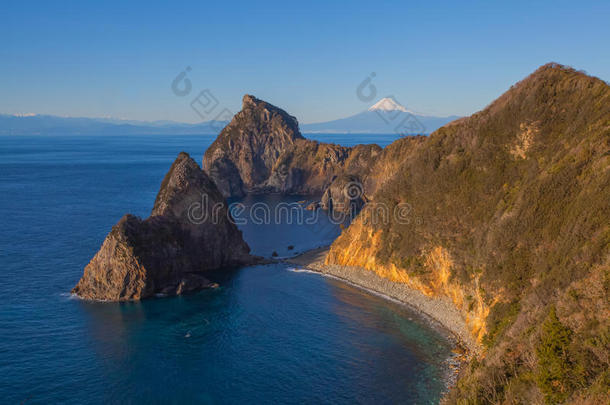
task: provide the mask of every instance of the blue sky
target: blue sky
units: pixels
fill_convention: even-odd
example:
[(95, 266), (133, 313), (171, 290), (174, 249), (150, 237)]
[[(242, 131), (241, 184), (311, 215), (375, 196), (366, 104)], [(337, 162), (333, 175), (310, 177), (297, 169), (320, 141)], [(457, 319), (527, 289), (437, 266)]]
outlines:
[[(190, 107), (191, 100), (203, 89), (209, 89), (222, 106), (233, 112), (239, 111), (242, 94), (249, 93), (282, 107), (305, 123), (322, 121), (348, 116), (366, 109), (369, 105), (356, 97), (356, 87), (373, 71), (376, 75), (373, 81), (379, 97), (391, 95), (411, 110), (436, 115), (468, 115), (480, 109), (539, 66), (551, 61), (567, 64), (609, 81), (610, 73), (610, 2), (568, 2), (564, 1), (492, 2), (315, 2), (261, 2), (134, 2), (112, 1), (48, 2), (3, 1), (0, 14), (0, 113), (39, 113), (72, 116), (105, 116), (145, 120), (167, 119), (194, 123), (201, 120)], [(171, 82), (188, 66), (192, 67), (187, 77), (192, 83), (192, 92), (179, 98), (171, 90)]]

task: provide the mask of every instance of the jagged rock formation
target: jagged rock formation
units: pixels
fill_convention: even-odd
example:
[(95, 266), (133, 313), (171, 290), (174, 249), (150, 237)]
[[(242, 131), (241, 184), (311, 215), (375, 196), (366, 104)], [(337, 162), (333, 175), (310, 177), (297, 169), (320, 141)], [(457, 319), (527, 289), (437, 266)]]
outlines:
[(249, 248), (242, 238), (241, 232), (229, 218), (228, 208), (221, 194), (211, 180), (184, 151), (177, 158), (164, 178), (150, 217), (143, 220), (127, 213), (112, 229), (98, 252), (86, 267), (82, 278), (72, 292), (86, 299), (118, 301), (143, 299), (158, 294), (175, 295), (215, 285), (206, 279), (206, 271), (254, 262), (255, 258), (249, 255)]
[[(449, 399), (452, 403), (607, 403), (610, 344), (610, 300), (608, 287), (610, 278), (610, 87), (603, 81), (557, 64), (546, 65), (512, 88), (484, 110), (439, 129), (424, 141), (415, 143), (399, 162), (385, 165), (396, 173), (378, 188), (371, 201), (332, 246), (325, 262), (330, 265), (355, 266), (373, 271), (384, 278), (413, 287), (429, 295), (449, 297), (461, 311), (473, 335), (485, 348), (485, 355), (464, 370)], [(392, 220), (384, 221), (378, 216), (380, 207), (385, 207)]]
[(376, 145), (363, 145), (353, 148), (307, 140), (299, 132), (297, 120), (286, 112), (270, 104), (249, 95), (244, 95), (242, 109), (222, 131), (204, 155), (202, 167), (216, 183), (224, 196), (239, 196), (250, 193), (322, 194), (335, 178), (346, 171), (353, 175), (362, 174), (367, 171), (373, 158), (379, 154), (381, 148)]
[(249, 95), (243, 97), (242, 109), (221, 132), (215, 141), (205, 152), (202, 167), (214, 181), (219, 189), (225, 197), (234, 196), (241, 196), (245, 193), (255, 190), (269, 177), (271, 170), (280, 153), (300, 139), (304, 139), (299, 131), (297, 119), (274, 106)]
[(334, 144), (321, 143), (303, 138), (299, 131), (296, 119), (284, 111), (247, 94), (243, 99), (242, 109), (219, 135), (204, 155), (202, 167), (215, 182), (225, 197), (240, 196), (246, 193), (272, 193), (314, 195), (322, 196), (320, 207), (355, 214), (364, 204), (368, 195), (374, 193), (378, 186), (392, 175), (398, 164), (423, 137), (409, 137), (384, 149), (375, 144), (346, 147)]

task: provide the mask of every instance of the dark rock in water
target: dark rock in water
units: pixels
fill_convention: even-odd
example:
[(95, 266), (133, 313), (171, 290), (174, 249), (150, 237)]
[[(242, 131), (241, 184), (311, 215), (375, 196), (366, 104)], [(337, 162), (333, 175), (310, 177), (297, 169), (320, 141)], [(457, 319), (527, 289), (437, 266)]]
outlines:
[(206, 271), (219, 268), (247, 264), (257, 260), (249, 254), (249, 248), (235, 224), (231, 221), (226, 202), (212, 181), (186, 153), (180, 153), (163, 181), (150, 217), (143, 220), (127, 213), (112, 229), (98, 252), (86, 267), (83, 276), (72, 292), (86, 299), (117, 301), (142, 299), (156, 294), (175, 295), (214, 286), (205, 276)]

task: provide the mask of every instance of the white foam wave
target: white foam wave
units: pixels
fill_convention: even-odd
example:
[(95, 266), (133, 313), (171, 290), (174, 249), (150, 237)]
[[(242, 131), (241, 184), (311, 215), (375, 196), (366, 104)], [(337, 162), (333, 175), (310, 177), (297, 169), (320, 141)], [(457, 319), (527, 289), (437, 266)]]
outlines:
[(310, 273), (314, 274), (323, 275), (319, 272), (303, 268), (296, 268), (290, 267), (286, 269), (289, 270), (287, 271), (298, 273)]
[(79, 299), (78, 295), (74, 293), (70, 292), (65, 292), (58, 294), (62, 297), (68, 300), (72, 300)]

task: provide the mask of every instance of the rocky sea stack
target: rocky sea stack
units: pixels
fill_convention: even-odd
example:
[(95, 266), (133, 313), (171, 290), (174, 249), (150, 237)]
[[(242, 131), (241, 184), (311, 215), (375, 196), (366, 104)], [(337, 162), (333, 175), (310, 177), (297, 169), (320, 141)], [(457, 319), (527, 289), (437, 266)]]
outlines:
[(143, 220), (127, 213), (112, 229), (98, 252), (87, 266), (81, 279), (72, 292), (85, 299), (118, 301), (143, 299), (157, 294), (174, 295), (214, 286), (206, 277), (206, 272), (215, 269), (246, 264), (255, 261), (241, 233), (230, 219), (227, 204), (216, 186), (189, 155), (181, 152), (164, 178), (150, 217)]

